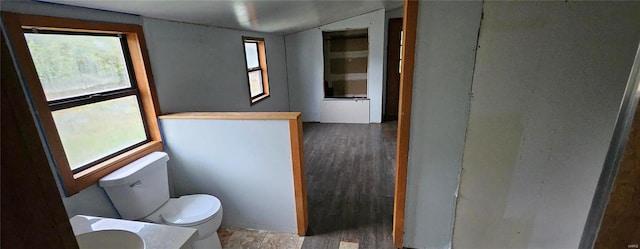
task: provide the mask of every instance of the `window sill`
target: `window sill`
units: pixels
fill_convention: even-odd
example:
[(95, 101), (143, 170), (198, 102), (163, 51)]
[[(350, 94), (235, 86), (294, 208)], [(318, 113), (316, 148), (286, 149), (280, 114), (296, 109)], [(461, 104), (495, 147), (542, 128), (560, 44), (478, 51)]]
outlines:
[(261, 96), (260, 96), (252, 99), (251, 101), (251, 105), (254, 105), (263, 100), (268, 98), (269, 96), (270, 98), (270, 94), (266, 94)]
[(161, 141), (151, 141), (124, 153), (73, 175), (74, 188), (67, 191), (66, 195), (69, 196), (79, 192), (79, 191), (96, 183), (103, 177), (116, 170), (138, 159), (155, 151), (163, 151), (163, 145)]

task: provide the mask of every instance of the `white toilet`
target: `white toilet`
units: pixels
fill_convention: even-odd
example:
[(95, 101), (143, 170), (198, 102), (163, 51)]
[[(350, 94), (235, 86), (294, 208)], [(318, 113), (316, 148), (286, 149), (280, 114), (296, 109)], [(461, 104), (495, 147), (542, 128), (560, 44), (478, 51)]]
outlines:
[(221, 203), (216, 197), (204, 194), (185, 195), (178, 198), (169, 198), (167, 167), (168, 155), (163, 152), (154, 152), (125, 166), (100, 179), (99, 185), (104, 188), (115, 207), (123, 218), (129, 220), (136, 220), (177, 226), (194, 228), (198, 230), (198, 236), (193, 245), (193, 249), (221, 249), (220, 241), (216, 232), (221, 223), (223, 214)]

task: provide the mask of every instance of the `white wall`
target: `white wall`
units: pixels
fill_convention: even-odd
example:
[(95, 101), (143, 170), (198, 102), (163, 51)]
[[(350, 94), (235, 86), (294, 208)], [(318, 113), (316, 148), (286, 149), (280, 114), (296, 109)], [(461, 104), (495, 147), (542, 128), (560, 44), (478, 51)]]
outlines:
[(328, 99), (321, 102), (321, 122), (324, 123), (369, 123), (369, 107), (370, 109), (369, 100), (363, 99), (342, 99), (336, 98), (334, 99)]
[(204, 193), (214, 195), (221, 200), (224, 212), (222, 227), (230, 227), (260, 229), (293, 233), (297, 232), (291, 149), (288, 120), (218, 120), (160, 119), (167, 152), (170, 158), (168, 163), (174, 195), (178, 196), (187, 194)]
[(470, 115), (464, 153), (459, 202), (457, 208), (453, 246), (457, 248), (577, 248), (579, 243), (612, 134), (622, 97), (640, 37), (640, 3), (608, 2), (571, 2), (485, 2), (475, 71)]
[[(143, 18), (144, 30), (150, 57), (155, 84), (162, 113), (186, 112), (195, 111), (289, 111), (289, 102), (284, 37), (280, 35), (251, 32), (182, 23), (149, 18)], [(270, 97), (252, 106), (250, 100), (242, 36), (246, 36), (264, 38), (267, 56), (267, 65), (270, 89)]]
[(414, 248), (449, 248), (451, 243), (458, 178), (462, 163), (462, 154), (469, 107), (469, 93), (471, 89), (476, 42), (482, 8), (482, 2), (437, 2), (425, 1), (419, 3), (413, 94), (406, 202), (404, 246)]
[(313, 29), (285, 36), (285, 40), (287, 55), (287, 67), (289, 86), (290, 111), (302, 112), (304, 121), (320, 121), (320, 103), (324, 97), (323, 90), (323, 73), (324, 69), (323, 56), (322, 31), (334, 31), (350, 29), (360, 29), (367, 28), (369, 37), (368, 78), (367, 90), (370, 101), (370, 123), (380, 123), (382, 115), (383, 64), (384, 44), (384, 20), (385, 13), (384, 9), (347, 19)]

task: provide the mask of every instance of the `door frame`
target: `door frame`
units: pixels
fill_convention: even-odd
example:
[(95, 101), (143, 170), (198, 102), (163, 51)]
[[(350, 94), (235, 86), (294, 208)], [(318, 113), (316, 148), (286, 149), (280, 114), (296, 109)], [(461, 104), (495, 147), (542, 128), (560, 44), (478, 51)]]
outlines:
[[(393, 225), (392, 233), (394, 246), (402, 249), (404, 230), (408, 156), (410, 133), (411, 109), (415, 56), (416, 35), (417, 31), (418, 0), (404, 0), (403, 38), (402, 67), (400, 79), (400, 92), (398, 118), (398, 124), (395, 189), (394, 196)], [(640, 100), (640, 45), (639, 45), (621, 104), (611, 143), (605, 161), (583, 232), (579, 247), (581, 249), (591, 249), (595, 244), (605, 211), (628, 138)]]
[(401, 51), (403, 60), (401, 65), (399, 106), (398, 115), (397, 149), (396, 154), (396, 173), (394, 197), (393, 224), (392, 233), (394, 246), (402, 249), (404, 229), (405, 208), (407, 177), (408, 154), (410, 135), (411, 109), (414, 71), (416, 38), (417, 30), (418, 4), (418, 0), (404, 0), (403, 31), (403, 50)]
[(580, 249), (590, 249), (594, 247), (610, 196), (629, 136), (640, 97), (640, 44), (636, 51), (636, 54), (627, 85), (619, 111), (612, 138), (605, 160), (601, 175), (597, 184), (596, 189), (588, 215), (579, 246)]

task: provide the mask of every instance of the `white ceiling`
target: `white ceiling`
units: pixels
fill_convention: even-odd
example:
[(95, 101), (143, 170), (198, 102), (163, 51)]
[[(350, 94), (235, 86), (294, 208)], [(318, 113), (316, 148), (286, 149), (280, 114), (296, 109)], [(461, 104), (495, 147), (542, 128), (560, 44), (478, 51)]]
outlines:
[(381, 9), (394, 9), (403, 6), (402, 0), (370, 0), (348, 1), (324, 0), (317, 1), (273, 0), (188, 0), (184, 1), (176, 0), (131, 0), (127, 1), (121, 0), (41, 0), (39, 1), (127, 13), (168, 20), (227, 28), (285, 34), (293, 33), (312, 28), (362, 14)]

